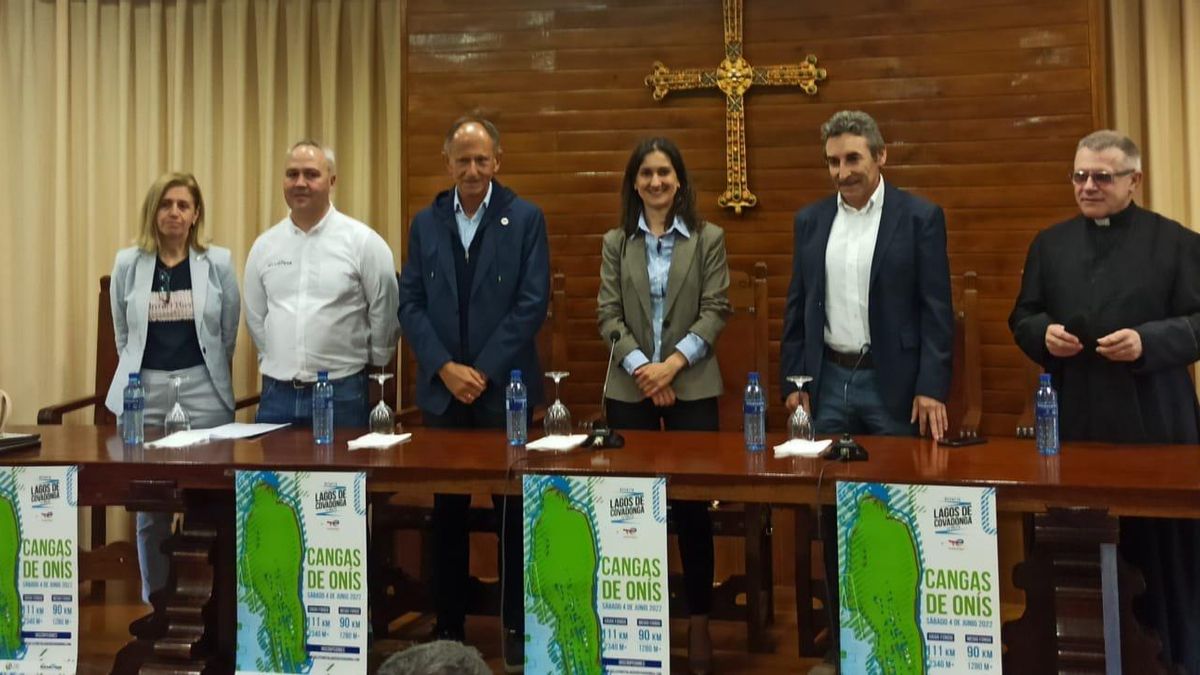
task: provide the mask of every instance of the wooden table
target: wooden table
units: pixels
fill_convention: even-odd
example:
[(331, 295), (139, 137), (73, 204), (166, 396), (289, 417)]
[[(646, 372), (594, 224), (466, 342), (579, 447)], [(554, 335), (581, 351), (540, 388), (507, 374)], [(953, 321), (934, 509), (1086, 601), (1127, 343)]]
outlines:
[[(1137, 632), (1129, 613), (1124, 568), (1118, 584), (1115, 556), (1116, 515), (1200, 517), (1200, 452), (1196, 446), (1118, 446), (1102, 444), (1066, 444), (1058, 458), (1038, 457), (1031, 440), (998, 438), (981, 445), (949, 450), (922, 439), (871, 437), (857, 439), (871, 452), (871, 461), (847, 464), (746, 454), (740, 434), (728, 432), (627, 432), (625, 449), (552, 455), (509, 450), (499, 432), (419, 429), (411, 443), (386, 451), (347, 451), (344, 444), (354, 433), (337, 433), (333, 449), (314, 447), (309, 431), (279, 431), (257, 440), (213, 443), (183, 450), (125, 449), (113, 427), (49, 426), (12, 429), (42, 433), (42, 449), (11, 453), (0, 459), (5, 464), (78, 464), (80, 500), (83, 505), (125, 505), (143, 509), (182, 508), (187, 514), (184, 538), (219, 564), (209, 566), (214, 599), (208, 608), (184, 607), (171, 616), (180, 629), (143, 648), (161, 656), (189, 657), (219, 670), (231, 661), (233, 651), (232, 506), (233, 471), (243, 469), (366, 471), (372, 492), (518, 492), (520, 473), (667, 477), (668, 497), (801, 505), (832, 502), (835, 480), (996, 486), (999, 510), (1034, 514), (1033, 545), (1014, 576), (1027, 593), (1026, 616), (1004, 627), (1009, 672), (1104, 672), (1104, 661), (1139, 665), (1142, 673), (1157, 647)], [(203, 626), (183, 629), (184, 618), (193, 615)]]

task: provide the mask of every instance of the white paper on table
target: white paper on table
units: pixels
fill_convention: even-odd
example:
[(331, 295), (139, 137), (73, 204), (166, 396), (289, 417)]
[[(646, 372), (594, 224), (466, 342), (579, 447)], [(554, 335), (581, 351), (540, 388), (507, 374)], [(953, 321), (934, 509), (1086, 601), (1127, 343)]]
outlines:
[(289, 423), (274, 424), (270, 423), (234, 423), (226, 424), (207, 430), (208, 438), (215, 440), (228, 440), (246, 438), (260, 435), (289, 426)]
[(175, 432), (155, 441), (145, 443), (145, 447), (149, 449), (176, 449), (204, 443), (209, 441), (211, 429), (197, 429), (195, 430), (185, 430)]
[(526, 444), (526, 450), (551, 451), (564, 451), (573, 449), (580, 446), (588, 437), (586, 434), (574, 434), (570, 435), (548, 435)]
[(803, 439), (791, 439), (779, 445), (774, 446), (774, 455), (776, 458), (793, 457), (815, 457), (831, 445), (833, 439), (828, 439), (817, 441), (810, 441)]
[(412, 437), (412, 433), (388, 434), (383, 434), (371, 432), (348, 442), (348, 450), (371, 449), (385, 449), (403, 443), (408, 442)]

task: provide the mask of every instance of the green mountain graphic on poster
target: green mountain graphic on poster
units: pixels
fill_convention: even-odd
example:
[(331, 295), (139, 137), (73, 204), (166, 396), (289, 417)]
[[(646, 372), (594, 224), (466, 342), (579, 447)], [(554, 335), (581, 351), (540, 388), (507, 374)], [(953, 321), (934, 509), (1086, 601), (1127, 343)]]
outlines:
[(21, 659), (27, 647), (22, 638), (22, 626), (23, 608), (18, 587), (19, 575), (21, 532), (19, 509), (12, 473), (5, 473), (0, 486), (0, 659)]
[(870, 675), (932, 675), (1001, 672), (1001, 659), (994, 488), (839, 482), (837, 489), (837, 517), (842, 671)]
[(296, 493), (281, 483), (280, 475), (270, 472), (255, 473), (252, 480), (240, 481), (238, 487), (238, 516), (241, 520), (238, 545), (238, 598), (258, 627), (246, 632), (247, 621), (239, 621), (239, 644), (245, 646), (244, 639), (249, 637), (257, 648), (244, 651), (249, 663), (243, 664), (243, 649), (239, 651), (239, 670), (281, 673), (309, 673), (313, 664), (306, 649), (306, 626), (301, 587), (305, 536), (298, 504), (290, 502), (284, 495)]
[[(861, 639), (870, 639), (873, 649), (873, 656), (883, 672), (898, 675), (923, 675), (925, 671), (921, 634), (918, 626), (917, 599), (919, 565), (914, 534), (904, 520), (893, 515), (882, 501), (870, 494), (861, 496), (858, 505), (858, 516), (850, 530), (847, 545), (849, 561), (846, 574), (842, 578), (842, 601), (857, 618), (847, 626)], [(877, 573), (884, 565), (889, 569), (887, 574)]]
[(595, 609), (597, 572), (596, 535), (586, 512), (571, 502), (566, 493), (556, 487), (547, 487), (542, 493), (541, 509), (532, 522), (530, 560), (527, 572), (532, 598), (531, 608), (542, 623), (552, 627), (554, 644), (559, 648), (548, 656), (559, 672), (583, 675), (600, 675), (600, 632), (599, 619)]
[(662, 478), (586, 477), (529, 474), (523, 477), (523, 537), (526, 646), (524, 672), (528, 675), (603, 675), (607, 673), (648, 675), (669, 673), (670, 663), (666, 550), (666, 485)]

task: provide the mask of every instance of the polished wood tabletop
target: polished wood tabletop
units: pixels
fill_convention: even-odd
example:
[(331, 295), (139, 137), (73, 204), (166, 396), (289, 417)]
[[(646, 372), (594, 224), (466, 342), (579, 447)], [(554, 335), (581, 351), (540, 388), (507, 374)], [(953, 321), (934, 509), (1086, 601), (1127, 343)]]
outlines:
[[(1200, 446), (1067, 443), (1058, 457), (1044, 458), (1037, 454), (1032, 439), (992, 438), (986, 444), (957, 448), (938, 446), (926, 439), (895, 437), (858, 437), (871, 454), (868, 462), (843, 463), (804, 458), (775, 459), (772, 452), (747, 454), (739, 432), (627, 432), (625, 449), (547, 453), (509, 449), (501, 431), (415, 429), (411, 442), (386, 450), (348, 451), (346, 443), (360, 432), (337, 432), (333, 446), (314, 446), (309, 430), (282, 430), (251, 440), (215, 442), (180, 450), (124, 447), (115, 427), (73, 426), (40, 426), (9, 429), (42, 434), (41, 448), (0, 454), (0, 464), (80, 464), (84, 503), (121, 503), (131, 481), (169, 481), (181, 488), (231, 489), (234, 469), (363, 470), (373, 491), (464, 492), (517, 491), (519, 474), (548, 472), (579, 475), (665, 476), (671, 497), (800, 504), (831, 501), (833, 482), (843, 480), (995, 486), (1002, 511), (1038, 511), (1050, 506), (1109, 508), (1113, 514), (1200, 516)], [(768, 445), (785, 440), (780, 436), (768, 436)]]

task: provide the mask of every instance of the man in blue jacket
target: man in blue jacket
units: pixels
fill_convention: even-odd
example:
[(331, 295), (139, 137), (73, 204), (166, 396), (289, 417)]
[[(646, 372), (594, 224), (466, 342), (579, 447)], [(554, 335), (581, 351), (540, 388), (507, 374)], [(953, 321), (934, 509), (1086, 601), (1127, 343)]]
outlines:
[[(407, 260), (401, 272), (399, 316), (404, 336), (417, 360), (417, 404), (428, 427), (504, 429), (505, 425), (505, 389), (512, 369), (522, 370), (530, 408), (542, 400), (542, 377), (534, 339), (545, 318), (549, 296), (549, 263), (545, 219), (540, 209), (494, 179), (502, 155), (497, 127), (482, 117), (471, 115), (456, 120), (445, 137), (443, 153), (454, 187), (438, 194), (431, 205), (418, 213), (410, 226)], [(437, 617), (436, 637), (463, 640), (468, 566), (467, 495), (436, 495), (433, 520), (434, 588)], [(504, 513), (505, 549), (501, 567), (506, 666), (520, 666), (523, 662), (522, 533), (520, 501), (495, 498), (496, 506)]]

